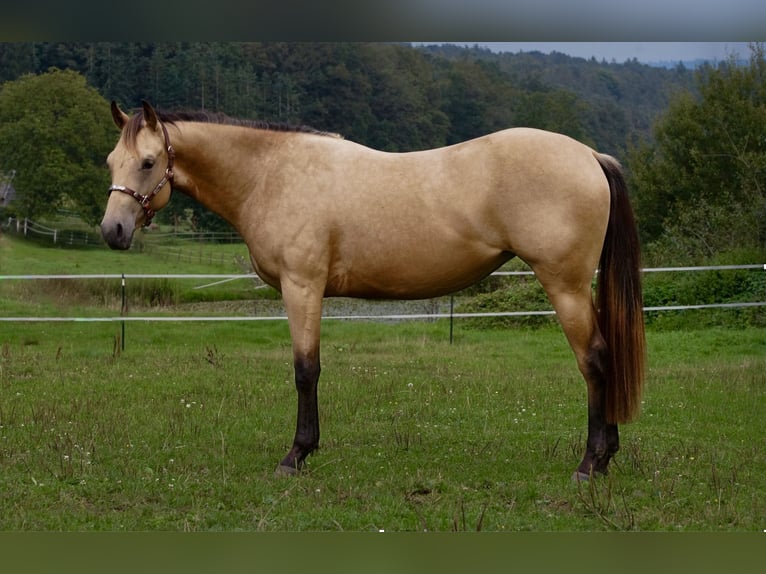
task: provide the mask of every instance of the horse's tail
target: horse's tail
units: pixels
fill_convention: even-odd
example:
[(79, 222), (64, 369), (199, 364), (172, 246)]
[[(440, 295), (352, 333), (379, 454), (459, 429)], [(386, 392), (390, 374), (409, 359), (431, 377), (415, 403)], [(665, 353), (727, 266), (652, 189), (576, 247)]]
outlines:
[(646, 348), (645, 339), (640, 261), (640, 249), (638, 233), (621, 166), (615, 159), (607, 155), (595, 153), (595, 155), (607, 178), (610, 190), (610, 210), (608, 224), (599, 266), (596, 301), (598, 312), (598, 324), (607, 348), (605, 412), (608, 424), (628, 423), (638, 417), (644, 378)]

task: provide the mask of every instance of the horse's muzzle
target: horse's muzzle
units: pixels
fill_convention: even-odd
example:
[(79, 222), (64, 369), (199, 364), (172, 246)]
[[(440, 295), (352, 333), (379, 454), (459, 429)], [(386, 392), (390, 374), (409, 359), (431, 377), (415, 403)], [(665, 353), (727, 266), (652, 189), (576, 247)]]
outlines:
[(102, 236), (110, 248), (118, 250), (126, 250), (131, 246), (133, 234), (135, 230), (135, 225), (132, 221), (125, 224), (119, 221), (112, 219), (108, 220), (104, 219), (101, 224), (101, 230)]

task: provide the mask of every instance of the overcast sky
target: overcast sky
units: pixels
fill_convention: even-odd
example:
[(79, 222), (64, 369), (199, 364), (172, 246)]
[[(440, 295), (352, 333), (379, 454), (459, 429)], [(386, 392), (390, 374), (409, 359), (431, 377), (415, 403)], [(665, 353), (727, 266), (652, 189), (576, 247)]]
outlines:
[(545, 53), (555, 51), (577, 57), (589, 58), (593, 56), (600, 60), (614, 61), (621, 63), (635, 57), (641, 62), (680, 61), (690, 61), (701, 59), (721, 61), (727, 59), (730, 54), (737, 54), (741, 57), (748, 58), (750, 51), (748, 42), (547, 42), (468, 42), (460, 44), (471, 46), (477, 44), (498, 52), (539, 51)]

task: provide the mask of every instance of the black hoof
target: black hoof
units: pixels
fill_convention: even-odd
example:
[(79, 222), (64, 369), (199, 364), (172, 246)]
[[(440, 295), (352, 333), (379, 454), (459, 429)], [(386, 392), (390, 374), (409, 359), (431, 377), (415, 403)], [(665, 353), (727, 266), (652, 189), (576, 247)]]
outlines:
[(572, 478), (572, 482), (578, 483), (579, 482), (586, 482), (590, 480), (590, 475), (581, 471), (578, 470), (573, 473)]
[(275, 470), (274, 475), (278, 477), (289, 476), (294, 476), (299, 474), (299, 470), (293, 466), (289, 466), (280, 464)]

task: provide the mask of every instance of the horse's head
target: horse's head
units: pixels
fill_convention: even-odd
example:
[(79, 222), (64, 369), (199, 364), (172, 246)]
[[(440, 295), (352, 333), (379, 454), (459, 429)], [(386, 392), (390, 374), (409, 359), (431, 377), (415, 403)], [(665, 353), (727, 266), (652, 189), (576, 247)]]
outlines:
[(109, 190), (110, 194), (101, 227), (102, 235), (109, 246), (114, 249), (126, 249), (130, 247), (135, 229), (141, 225), (148, 225), (157, 210), (165, 206), (170, 198), (173, 175), (174, 151), (169, 141), (166, 128), (159, 120), (155, 111), (148, 103), (144, 102), (142, 112), (130, 118), (112, 101), (111, 109), (114, 122), (122, 131), (119, 141), (107, 159), (113, 182)]

